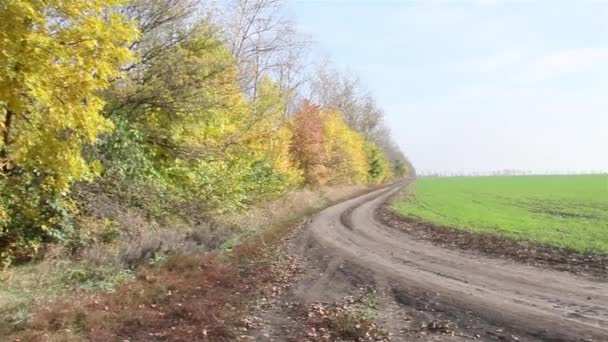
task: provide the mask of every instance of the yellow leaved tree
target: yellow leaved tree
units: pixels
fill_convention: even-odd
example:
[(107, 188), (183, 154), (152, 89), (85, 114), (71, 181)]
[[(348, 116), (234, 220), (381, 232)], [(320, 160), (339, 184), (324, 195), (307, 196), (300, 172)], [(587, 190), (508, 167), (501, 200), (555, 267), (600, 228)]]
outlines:
[(293, 133), (289, 126), (290, 123), (283, 111), (285, 107), (285, 94), (273, 80), (268, 77), (264, 77), (258, 87), (258, 96), (252, 104), (253, 112), (251, 119), (254, 123), (249, 130), (248, 134), (253, 140), (257, 142), (253, 147), (261, 151), (266, 151), (271, 159), (274, 167), (285, 179), (285, 186), (291, 186), (296, 185), (301, 183), (303, 179), (302, 171), (297, 168), (296, 163), (291, 154), (291, 150), (293, 141)]
[(325, 161), (327, 169), (331, 170), (328, 183), (333, 184), (363, 184), (368, 182), (368, 170), (369, 166), (365, 146), (365, 141), (361, 135), (353, 130), (343, 121), (341, 112), (329, 109), (322, 112), (324, 123), (323, 136), (323, 148), (325, 155)]
[(245, 99), (238, 82), (237, 64), (218, 36), (216, 27), (203, 20), (189, 30), (172, 34), (177, 41), (142, 65), (136, 65), (137, 72), (130, 72), (126, 81), (114, 84), (109, 93), (108, 117), (116, 123), (117, 130), (102, 143), (101, 149), (105, 164), (105, 179), (131, 187), (149, 186), (171, 198), (171, 204), (203, 203), (205, 211), (226, 211), (242, 208), (244, 204), (263, 197), (277, 194), (297, 184), (299, 180), (299, 173), (290, 162), (289, 148), (291, 143), (290, 131), (285, 128), (287, 121), (283, 116), (284, 94), (269, 77), (260, 83), (257, 98), (250, 100)]
[(73, 181), (94, 176), (97, 171), (97, 163), (85, 160), (82, 156), (82, 146), (95, 142), (100, 133), (110, 131), (113, 125), (100, 114), (104, 103), (98, 93), (119, 75), (119, 66), (132, 58), (126, 45), (137, 36), (137, 30), (114, 10), (123, 2), (119, 0), (23, 0), (0, 2), (0, 157), (1, 175), (0, 184), (3, 194), (0, 213), (0, 259), (7, 259), (10, 254), (30, 254), (41, 240), (49, 238), (61, 238), (62, 232), (54, 228), (61, 220), (57, 218), (58, 205), (55, 201), (67, 192)]

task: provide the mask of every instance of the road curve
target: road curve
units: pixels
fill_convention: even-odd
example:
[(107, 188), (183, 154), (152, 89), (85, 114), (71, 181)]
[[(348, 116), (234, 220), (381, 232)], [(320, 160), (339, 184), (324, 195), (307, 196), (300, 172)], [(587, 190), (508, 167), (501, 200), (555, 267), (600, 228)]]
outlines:
[(432, 294), (432, 300), (464, 312), (469, 312), (495, 326), (505, 327), (518, 333), (522, 340), (563, 341), (608, 341), (608, 285), (571, 274), (529, 266), (507, 260), (488, 258), (474, 253), (445, 249), (424, 241), (416, 240), (403, 232), (385, 225), (376, 220), (376, 210), (405, 184), (400, 184), (384, 188), (328, 208), (317, 215), (309, 224), (309, 234), (336, 258), (352, 262), (391, 282), (392, 286), (406, 292)]

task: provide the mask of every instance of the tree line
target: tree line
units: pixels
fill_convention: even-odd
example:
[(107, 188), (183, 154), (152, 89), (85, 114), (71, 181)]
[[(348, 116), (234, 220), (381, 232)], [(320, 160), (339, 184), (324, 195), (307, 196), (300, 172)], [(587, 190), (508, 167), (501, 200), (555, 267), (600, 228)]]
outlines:
[(284, 14), (284, 4), (278, 0), (226, 0), (219, 7), (205, 6), (193, 0), (28, 0), (0, 2), (0, 191), (0, 261), (5, 265), (37, 256), (46, 242), (77, 243), (81, 237), (74, 217), (79, 214), (79, 199), (74, 190), (84, 184), (96, 184), (98, 191), (156, 199), (160, 205), (175, 206), (199, 203), (209, 212), (235, 210), (298, 187), (343, 184), (379, 184), (405, 175), (409, 165), (383, 122), (384, 113), (357, 78), (326, 65), (311, 63), (307, 56), (311, 46)]

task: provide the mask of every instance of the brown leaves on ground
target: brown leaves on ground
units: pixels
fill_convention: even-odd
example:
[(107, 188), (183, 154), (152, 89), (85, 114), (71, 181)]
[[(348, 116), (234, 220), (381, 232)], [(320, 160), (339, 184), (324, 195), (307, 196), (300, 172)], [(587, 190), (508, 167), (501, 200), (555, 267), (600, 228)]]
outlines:
[(348, 298), (342, 303), (315, 303), (306, 307), (304, 311), (302, 320), (303, 324), (306, 328), (294, 341), (322, 342), (330, 341), (368, 341), (372, 342), (381, 341), (390, 341), (389, 333), (375, 322), (374, 312), (376, 308), (369, 300), (369, 296), (362, 296), (358, 299)]

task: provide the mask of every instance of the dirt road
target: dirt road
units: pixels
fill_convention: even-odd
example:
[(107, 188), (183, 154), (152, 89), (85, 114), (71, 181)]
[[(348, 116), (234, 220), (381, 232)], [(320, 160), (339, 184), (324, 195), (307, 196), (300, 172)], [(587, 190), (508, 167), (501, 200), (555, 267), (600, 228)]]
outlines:
[[(567, 273), (524, 265), (513, 261), (489, 258), (478, 254), (442, 248), (427, 242), (413, 239), (409, 235), (379, 222), (374, 213), (388, 198), (401, 188), (402, 184), (373, 192), (326, 209), (311, 220), (303, 236), (296, 245), (302, 255), (307, 259), (316, 258), (322, 266), (305, 277), (295, 286), (294, 295), (308, 302), (325, 299), (343, 290), (344, 282), (358, 283), (371, 282), (393, 298), (395, 303), (385, 304), (392, 312), (407, 308), (456, 321), (464, 331), (464, 337), (485, 340), (538, 341), (608, 341), (608, 284)], [(384, 320), (396, 330), (400, 330), (396, 315), (383, 313)]]

